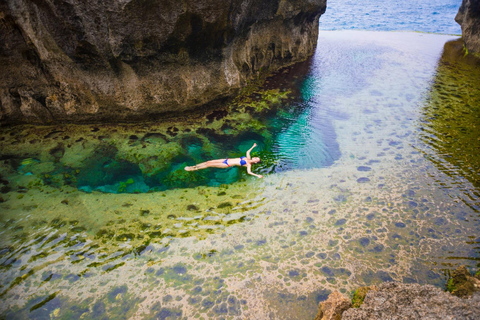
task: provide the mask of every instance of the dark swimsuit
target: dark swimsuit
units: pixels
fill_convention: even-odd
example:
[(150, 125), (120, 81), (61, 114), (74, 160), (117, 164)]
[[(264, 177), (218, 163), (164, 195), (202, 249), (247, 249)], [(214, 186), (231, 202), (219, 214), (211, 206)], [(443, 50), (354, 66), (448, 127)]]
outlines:
[[(243, 166), (247, 163), (245, 160), (246, 157), (241, 157), (240, 160), (240, 165)], [(228, 163), (228, 158), (224, 160), (223, 163), (227, 165), (229, 167), (230, 165)]]

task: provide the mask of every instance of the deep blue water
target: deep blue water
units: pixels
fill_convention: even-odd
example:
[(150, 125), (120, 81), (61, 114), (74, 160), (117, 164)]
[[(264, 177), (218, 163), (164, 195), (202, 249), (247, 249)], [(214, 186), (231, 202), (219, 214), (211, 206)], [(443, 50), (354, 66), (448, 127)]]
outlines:
[(327, 0), (327, 11), (320, 17), (320, 30), (347, 30), (352, 29), (361, 30), (384, 31), (415, 31), (448, 34), (461, 34), (461, 29), (454, 19), (461, 4), (461, 0), (410, 0), (406, 1), (390, 0), (364, 0), (360, 1), (356, 0)]

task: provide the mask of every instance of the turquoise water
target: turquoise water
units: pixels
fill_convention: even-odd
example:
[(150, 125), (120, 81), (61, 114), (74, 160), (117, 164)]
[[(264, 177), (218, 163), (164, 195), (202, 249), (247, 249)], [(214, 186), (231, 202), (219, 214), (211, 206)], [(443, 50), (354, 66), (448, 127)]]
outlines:
[[(43, 143), (52, 145), (40, 155), (37, 150), (20, 156), (7, 154), (4, 158), (11, 158), (11, 169), (22, 175), (31, 175), (40, 180), (42, 184), (58, 188), (67, 185), (85, 192), (99, 191), (107, 193), (135, 193), (156, 192), (179, 188), (190, 188), (200, 186), (217, 186), (247, 179), (246, 169), (235, 167), (223, 170), (210, 169), (186, 173), (184, 167), (212, 159), (223, 159), (243, 156), (254, 143), (259, 144), (251, 154), (262, 158), (261, 164), (255, 166), (255, 172), (266, 175), (287, 170), (318, 168), (330, 165), (340, 156), (330, 120), (312, 110), (315, 102), (311, 100), (311, 81), (298, 71), (304, 70), (298, 67), (288, 70), (297, 79), (279, 89), (267, 88), (250, 95), (246, 104), (233, 104), (222, 110), (211, 111), (204, 115), (193, 115), (189, 123), (179, 122), (172, 126), (167, 123), (164, 127), (147, 124), (150, 128), (142, 134), (120, 134), (97, 128), (75, 128), (84, 131), (72, 133), (69, 128), (52, 128), (43, 133), (30, 133), (43, 137)], [(243, 116), (246, 108), (250, 108), (252, 127), (245, 125)], [(269, 83), (279, 85), (280, 75), (269, 79)], [(267, 104), (261, 99), (266, 96)], [(68, 152), (69, 148), (78, 152)], [(85, 152), (85, 144), (89, 145)]]
[[(114, 128), (110, 130), (101, 126), (34, 128), (26, 134), (32, 136), (26, 138), (13, 130), (10, 137), (47, 144), (46, 150), (27, 150), (21, 155), (15, 154), (15, 148), (3, 156), (11, 161), (9, 170), (15, 171), (20, 175), (32, 175), (43, 185), (59, 188), (66, 185), (88, 193), (95, 191), (107, 193), (137, 193), (156, 192), (180, 188), (191, 188), (201, 186), (218, 186), (248, 179), (245, 168), (234, 167), (222, 170), (206, 170), (186, 172), (185, 167), (213, 159), (237, 158), (244, 155), (254, 143), (258, 145), (251, 154), (262, 158), (262, 162), (255, 166), (255, 172), (265, 175), (278, 173), (286, 170), (319, 168), (333, 164), (340, 154), (331, 121), (317, 105), (315, 98), (316, 85), (313, 77), (303, 72), (312, 62), (308, 61), (286, 70), (289, 74), (286, 79), (283, 72), (268, 79), (268, 85), (244, 96), (239, 102), (234, 102), (221, 109), (208, 111), (204, 114), (190, 114), (185, 120), (170, 123), (134, 125), (124, 129)], [(12, 141), (13, 146), (20, 141)], [(43, 138), (34, 140), (34, 136)]]
[(386, 0), (381, 1), (369, 0), (360, 2), (355, 0), (331, 0), (327, 2), (327, 9), (325, 14), (320, 17), (320, 30), (359, 30), (382, 31), (415, 31), (445, 34), (461, 34), (461, 28), (454, 20), (462, 1), (460, 0), (440, 0), (436, 1), (428, 0), (414, 0), (408, 1)]

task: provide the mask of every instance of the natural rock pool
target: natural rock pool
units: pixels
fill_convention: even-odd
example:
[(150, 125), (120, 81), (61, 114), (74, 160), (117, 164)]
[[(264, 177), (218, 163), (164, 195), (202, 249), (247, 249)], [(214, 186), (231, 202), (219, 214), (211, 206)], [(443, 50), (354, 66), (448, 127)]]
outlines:
[[(321, 31), (316, 54), (311, 60), (285, 70), (268, 80), (263, 89), (251, 92), (229, 106), (161, 123), (11, 127), (1, 129), (0, 278), (1, 316), (11, 319), (92, 318), (176, 319), (183, 318), (309, 319), (315, 316), (318, 302), (335, 289), (347, 294), (356, 287), (392, 280), (443, 285), (448, 271), (463, 263), (476, 271), (479, 257), (480, 169), (480, 64), (475, 60), (464, 56), (455, 36), (402, 32)], [(260, 146), (252, 152), (263, 159), (253, 170), (266, 176), (261, 180), (247, 175), (242, 167), (185, 172), (183, 166), (214, 158), (239, 157), (255, 142)]]

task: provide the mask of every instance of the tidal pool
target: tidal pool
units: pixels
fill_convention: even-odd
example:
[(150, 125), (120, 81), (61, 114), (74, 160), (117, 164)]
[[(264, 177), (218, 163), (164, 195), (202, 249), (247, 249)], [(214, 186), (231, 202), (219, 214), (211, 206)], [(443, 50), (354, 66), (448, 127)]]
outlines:
[[(480, 66), (478, 60), (463, 56), (461, 44), (453, 36), (400, 32), (321, 31), (314, 58), (271, 77), (262, 89), (245, 93), (243, 99), (221, 109), (160, 123), (39, 127), (29, 126), (2, 128), (0, 137), (1, 163), (1, 183), (0, 314), (8, 319), (42, 318), (223, 319), (307, 319), (315, 316), (318, 303), (335, 289), (349, 295), (355, 287), (393, 280), (443, 286), (449, 271), (462, 263), (474, 271), (478, 269), (479, 249), (479, 147)], [(237, 157), (255, 142), (260, 146), (255, 152), (265, 160), (253, 170), (266, 174), (264, 179), (249, 177), (239, 168), (185, 172), (183, 166), (211, 158)]]

